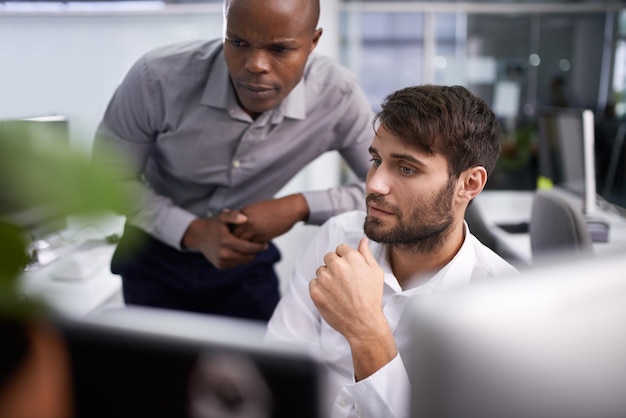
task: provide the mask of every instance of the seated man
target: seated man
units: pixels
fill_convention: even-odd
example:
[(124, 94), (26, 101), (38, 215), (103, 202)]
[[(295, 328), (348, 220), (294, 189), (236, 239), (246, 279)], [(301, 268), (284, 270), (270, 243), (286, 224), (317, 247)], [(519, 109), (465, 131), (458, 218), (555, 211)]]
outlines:
[(375, 134), (370, 147), (371, 163), (366, 182), (367, 213), (354, 211), (331, 218), (302, 252), (296, 264), (289, 288), (268, 323), (267, 341), (298, 344), (317, 354), (328, 366), (327, 399), (321, 410), (332, 409), (332, 417), (388, 417), (408, 416), (410, 407), (410, 383), (403, 359), (409, 359), (410, 331), (401, 319), (411, 297), (443, 290), (500, 275), (516, 274), (517, 270), (480, 242), (471, 233), (463, 219), (467, 206), (483, 189), (500, 153), (501, 130), (493, 113), (483, 101), (462, 87), (426, 85), (399, 90), (387, 97), (375, 119)]

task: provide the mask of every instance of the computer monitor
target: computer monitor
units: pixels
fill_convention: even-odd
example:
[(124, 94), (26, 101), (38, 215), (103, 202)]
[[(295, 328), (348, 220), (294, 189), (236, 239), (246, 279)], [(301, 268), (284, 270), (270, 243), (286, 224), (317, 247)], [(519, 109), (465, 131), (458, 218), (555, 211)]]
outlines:
[(320, 373), (317, 362), (304, 353), (292, 351), (284, 347), (271, 347), (262, 342), (266, 325), (255, 321), (138, 307), (128, 307), (104, 310), (80, 320), (62, 322), (60, 328), (68, 347), (74, 391), (75, 416), (79, 418), (148, 417), (207, 418), (211, 417), (282, 418), (293, 417), (318, 418)]
[[(24, 231), (27, 240), (34, 242), (44, 239), (51, 234), (67, 228), (67, 216), (54, 203), (50, 197), (24, 193), (19, 188), (20, 181), (17, 173), (6, 173), (7, 166), (0, 170), (12, 187), (8, 187), (7, 181), (3, 183), (4, 187), (0, 191), (0, 220), (10, 223), (20, 228)], [(0, 121), (0, 141), (19, 141), (19, 145), (35, 152), (23, 153), (12, 158), (36, 158), (36, 152), (45, 153), (49, 149), (54, 147), (58, 150), (69, 150), (70, 146), (69, 123), (66, 117), (58, 115), (6, 120)], [(36, 163), (27, 163), (23, 161), (16, 161), (22, 166), (30, 166), (37, 167)], [(47, 173), (43, 172), (38, 174), (44, 177)]]
[(563, 259), (528, 270), (518, 277), (499, 278), (495, 281), (471, 285), (458, 291), (419, 298), (411, 308), (414, 344), (410, 370), (413, 394), (412, 417), (546, 418), (550, 417), (593, 418), (626, 416), (626, 274), (626, 260), (621, 253), (591, 258)]
[(550, 107), (537, 108), (539, 141), (538, 145), (539, 169), (539, 175), (551, 179), (554, 185), (562, 188), (580, 196), (582, 200), (582, 208), (584, 215), (593, 215), (597, 209), (595, 157), (594, 144), (594, 116), (591, 110), (585, 109)]

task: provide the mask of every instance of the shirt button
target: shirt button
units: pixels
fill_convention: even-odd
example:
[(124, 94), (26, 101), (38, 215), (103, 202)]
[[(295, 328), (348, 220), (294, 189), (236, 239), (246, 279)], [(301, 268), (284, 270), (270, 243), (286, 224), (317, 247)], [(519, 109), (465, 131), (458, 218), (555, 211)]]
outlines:
[(212, 218), (213, 216), (213, 212), (211, 211), (207, 211), (206, 213), (206, 217), (208, 218)]
[(342, 398), (339, 403), (341, 407), (345, 407), (349, 404), (348, 403), (345, 398)]
[(393, 301), (394, 299), (394, 303), (398, 304), (402, 302), (402, 297), (400, 296), (394, 296)]
[(238, 160), (234, 160), (232, 164), (234, 168), (239, 168), (240, 166), (240, 161)]

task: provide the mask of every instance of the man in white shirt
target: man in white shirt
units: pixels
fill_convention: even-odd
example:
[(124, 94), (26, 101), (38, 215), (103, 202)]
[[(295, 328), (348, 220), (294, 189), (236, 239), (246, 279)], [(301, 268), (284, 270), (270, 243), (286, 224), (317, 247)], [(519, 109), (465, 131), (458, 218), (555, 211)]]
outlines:
[(500, 153), (501, 130), (493, 113), (483, 101), (461, 86), (427, 86), (403, 88), (387, 97), (375, 119), (375, 134), (370, 149), (372, 163), (367, 176), (366, 195), (367, 212), (353, 211), (331, 218), (302, 252), (294, 270), (288, 291), (283, 297), (268, 324), (267, 341), (300, 345), (320, 357), (328, 367), (322, 410), (335, 417), (393, 417), (408, 416), (410, 411), (410, 384), (404, 360), (409, 358), (410, 327), (401, 319), (411, 297), (465, 285), (470, 282), (500, 275), (515, 274), (517, 270), (471, 235), (464, 218), (467, 206), (483, 189)]

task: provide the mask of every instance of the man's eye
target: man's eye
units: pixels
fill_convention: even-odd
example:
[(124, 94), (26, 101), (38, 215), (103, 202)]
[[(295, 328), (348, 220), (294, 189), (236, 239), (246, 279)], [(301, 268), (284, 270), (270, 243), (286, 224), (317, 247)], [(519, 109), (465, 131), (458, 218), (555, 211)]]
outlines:
[(277, 46), (273, 47), (273, 49), (274, 51), (280, 53), (284, 53), (288, 51), (289, 49), (285, 47), (280, 46)]
[(373, 158), (370, 161), (373, 163), (371, 164), (377, 167), (380, 166), (381, 162), (381, 160), (377, 158)]
[(402, 173), (405, 175), (410, 175), (415, 173), (415, 170), (411, 168), (405, 166), (401, 166), (400, 168)]
[(244, 43), (242, 41), (238, 40), (229, 40), (229, 41), (232, 46), (239, 47), (244, 46)]

